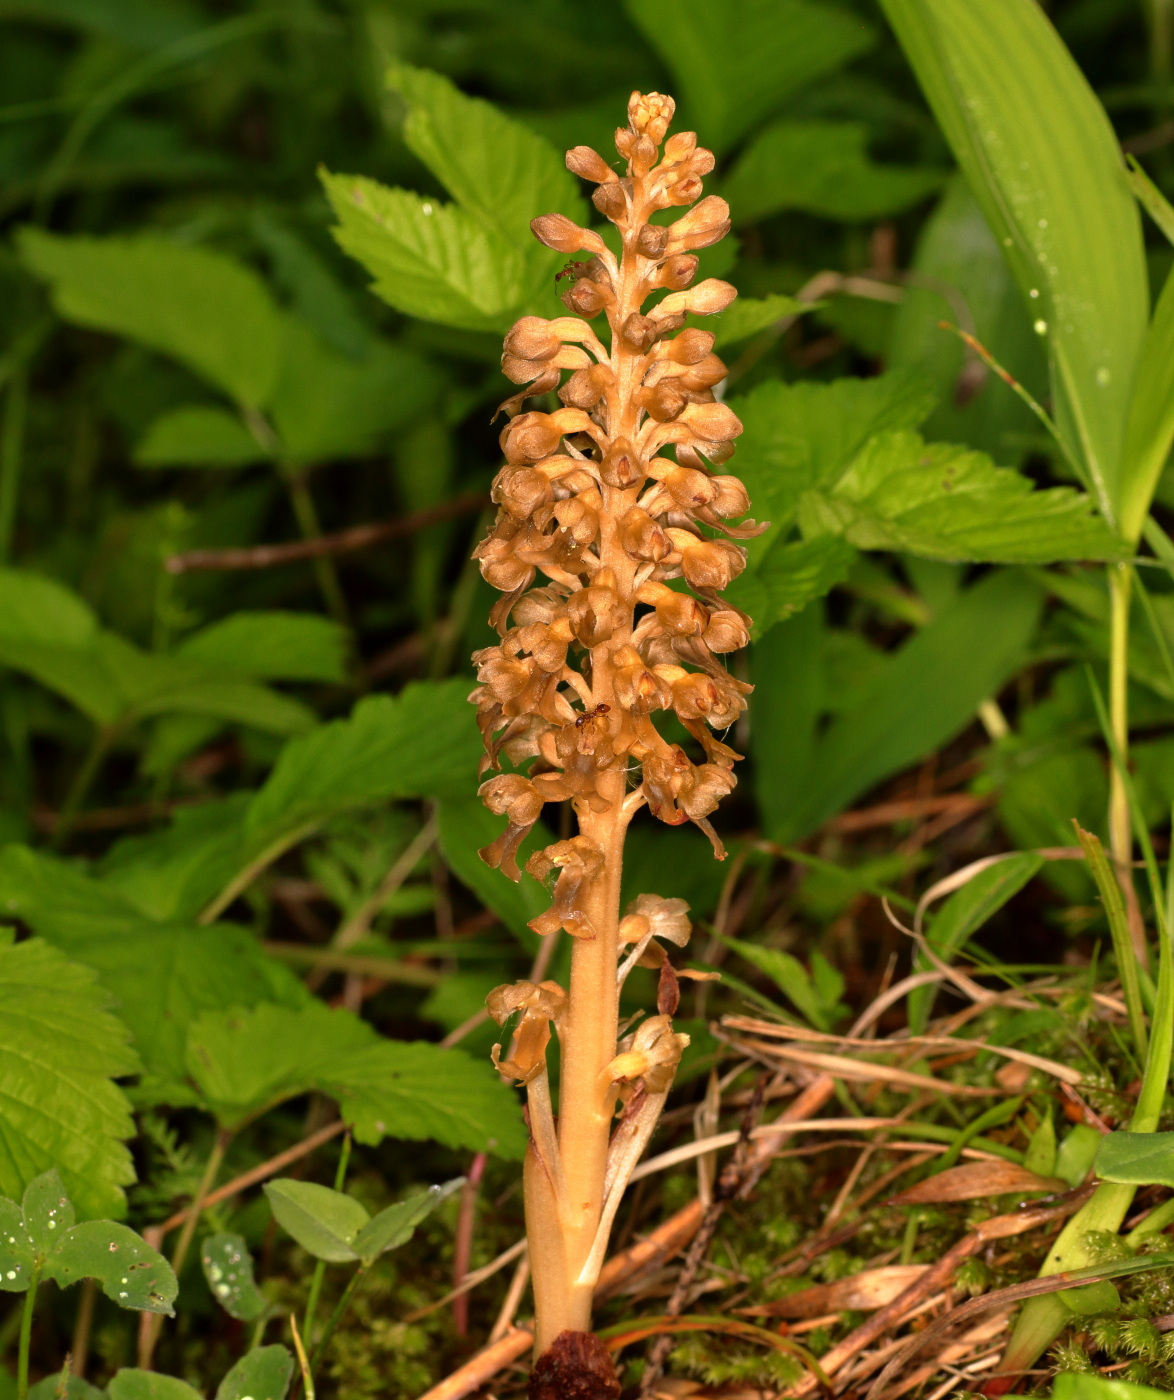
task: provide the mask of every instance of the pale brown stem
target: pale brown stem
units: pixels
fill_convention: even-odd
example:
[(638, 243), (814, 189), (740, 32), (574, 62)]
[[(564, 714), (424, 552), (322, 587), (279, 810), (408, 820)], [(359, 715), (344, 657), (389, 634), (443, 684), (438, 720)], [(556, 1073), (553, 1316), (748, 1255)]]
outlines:
[[(535, 1353), (543, 1353), (563, 1330), (588, 1332), (598, 1264), (592, 1252), (604, 1208), (604, 1185), (616, 1094), (603, 1073), (616, 1054), (619, 994), (616, 981), (623, 847), (631, 812), (625, 808), (626, 782), (623, 758), (599, 777), (596, 791), (610, 803), (604, 812), (592, 812), (586, 803), (575, 803), (580, 833), (604, 853), (603, 867), (587, 889), (584, 904), (596, 937), (574, 940), (567, 1012), (560, 1030), (561, 1057), (559, 1147), (566, 1187), (566, 1218), (562, 1220), (558, 1247), (544, 1238), (558, 1217), (555, 1187), (533, 1150), (528, 1156), (525, 1176), (527, 1223), (536, 1306)], [(623, 490), (603, 485), (599, 545), (600, 565), (613, 571), (627, 622), (591, 652), (591, 703), (614, 705), (612, 669), (614, 653), (631, 640), (636, 568), (618, 538), (617, 521), (636, 503), (638, 489)], [(616, 281), (616, 305), (609, 313), (612, 334), (610, 363), (617, 387), (608, 400), (607, 437), (635, 439), (639, 412), (635, 400), (643, 367), (643, 357), (625, 349), (619, 331), (629, 313), (640, 311), (642, 267), (634, 245), (635, 233), (628, 233)], [(646, 214), (635, 198), (629, 228), (639, 230)]]

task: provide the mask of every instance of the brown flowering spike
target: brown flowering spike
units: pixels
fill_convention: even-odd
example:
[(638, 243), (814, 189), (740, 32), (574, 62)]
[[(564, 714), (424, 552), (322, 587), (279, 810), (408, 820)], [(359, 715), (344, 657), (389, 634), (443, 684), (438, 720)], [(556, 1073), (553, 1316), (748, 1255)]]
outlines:
[[(714, 392), (726, 374), (711, 333), (687, 325), (687, 317), (721, 313), (737, 294), (724, 280), (697, 280), (697, 251), (716, 243), (730, 229), (729, 208), (718, 196), (700, 197), (714, 158), (690, 132), (667, 136), (675, 105), (666, 95), (634, 93), (616, 141), (617, 167), (582, 145), (567, 153), (568, 169), (594, 185), (594, 208), (615, 225), (622, 251), (559, 213), (540, 214), (530, 225), (539, 241), (573, 259), (563, 300), (570, 316), (521, 318), (505, 338), (502, 371), (520, 389), (501, 405), (504, 464), (492, 487), (499, 516), (476, 552), (485, 579), (503, 594), (490, 618), (502, 641), (475, 654), (479, 685), (473, 693), (489, 771), (480, 795), (507, 826), (481, 856), (513, 879), (520, 878), (519, 849), (547, 803), (570, 803), (579, 831), (529, 856), (525, 870), (551, 890), (552, 905), (529, 923), (542, 936), (571, 935), (571, 975), (566, 995), (551, 982), (500, 988), (488, 999), (492, 1016), (514, 1026), (509, 1048), (496, 1047), (493, 1062), (526, 1087), (531, 1140), (523, 1177), (537, 1316), (533, 1395), (614, 1395), (614, 1375), (590, 1333), (590, 1303), (619, 1200), (657, 1122), (687, 1038), (671, 1029), (680, 987), (666, 947), (684, 947), (691, 930), (684, 901), (642, 894), (622, 919), (619, 904), (624, 834), (641, 807), (667, 826), (693, 821), (726, 854), (708, 819), (734, 784), (736, 753), (719, 738), (743, 713), (750, 687), (729, 675), (719, 658), (747, 644), (750, 620), (719, 595), (746, 565), (741, 540), (764, 529), (745, 519), (750, 503), (739, 479), (718, 469), (730, 459), (743, 425)], [(618, 1034), (619, 989), (638, 963), (658, 971), (657, 1006), (622, 1042)], [(553, 1119), (545, 1051), (553, 1031), (561, 1051), (560, 1117)], [(656, 723), (671, 712), (689, 735), (685, 748), (664, 738)], [(554, 390), (563, 407), (531, 407), (525, 401)]]

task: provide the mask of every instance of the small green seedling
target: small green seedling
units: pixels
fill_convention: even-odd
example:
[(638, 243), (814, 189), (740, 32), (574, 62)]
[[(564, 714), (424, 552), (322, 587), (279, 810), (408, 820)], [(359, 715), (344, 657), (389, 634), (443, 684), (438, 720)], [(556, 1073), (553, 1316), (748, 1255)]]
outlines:
[(276, 1221), (304, 1248), (319, 1261), (357, 1265), (308, 1360), (311, 1375), (368, 1268), (383, 1254), (406, 1243), (426, 1216), (463, 1184), (465, 1178), (456, 1178), (394, 1204), (372, 1218), (357, 1200), (343, 1192), (312, 1183), (283, 1178), (268, 1183), (264, 1188)]
[(106, 1219), (75, 1224), (75, 1212), (56, 1168), (29, 1182), (20, 1207), (10, 1199), (0, 1198), (0, 1290), (26, 1293), (21, 1325), (18, 1365), (18, 1400), (27, 1400), (29, 1345), (37, 1288), (42, 1279), (52, 1279), (63, 1287), (91, 1277), (99, 1282), (105, 1295), (121, 1307), (144, 1312), (174, 1315), (173, 1304), (179, 1288), (170, 1264), (129, 1227)]

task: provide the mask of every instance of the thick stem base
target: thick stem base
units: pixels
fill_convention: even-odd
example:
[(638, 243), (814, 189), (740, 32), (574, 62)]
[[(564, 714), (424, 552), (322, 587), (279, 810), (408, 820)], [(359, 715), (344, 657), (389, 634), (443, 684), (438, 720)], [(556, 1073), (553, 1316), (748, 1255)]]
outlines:
[(563, 1331), (536, 1362), (530, 1376), (528, 1392), (529, 1400), (618, 1400), (621, 1389), (610, 1354), (602, 1342), (592, 1334), (584, 1332)]

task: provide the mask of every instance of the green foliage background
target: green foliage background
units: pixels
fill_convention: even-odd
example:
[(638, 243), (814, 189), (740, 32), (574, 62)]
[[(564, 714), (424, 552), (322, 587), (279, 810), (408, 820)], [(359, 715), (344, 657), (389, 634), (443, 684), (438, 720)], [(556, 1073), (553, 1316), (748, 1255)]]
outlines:
[[(742, 295), (714, 326), (745, 432), (734, 463), (770, 531), (749, 544), (750, 565), (730, 596), (755, 616), (747, 777), (719, 821), (733, 848), (754, 834), (842, 864), (808, 876), (802, 907), (812, 941), (857, 891), (895, 882), (928, 855), (853, 864), (826, 823), (941, 750), (995, 810), (984, 836), (995, 850), (1071, 844), (1069, 818), (1103, 831), (1108, 779), (1084, 668), (1106, 669), (1109, 604), (1101, 562), (1124, 554), (1147, 512), (1119, 463), (1133, 364), (1171, 252), (1117, 179), (1112, 129), (1091, 117), (1083, 150), (1106, 226), (1083, 233), (1108, 253), (1074, 281), (1033, 203), (1083, 219), (1082, 192), (1047, 184), (1048, 151), (1006, 224), (924, 70), (932, 117), (887, 21), (918, 63), (918, 6), (865, 0), (602, 0), (586, 9), (552, 0), (256, 0), (0, 0), (0, 909), (23, 937), (0, 948), (0, 1193), (16, 1199), (38, 1174), (57, 1166), (80, 1213), (156, 1222), (184, 1195), (216, 1129), (232, 1131), (240, 1170), (299, 1136), (307, 1097), (337, 1105), (397, 1191), (485, 1150), (515, 1161), (525, 1141), (516, 1103), (489, 1068), (483, 1026), (449, 1050), (436, 1043), (474, 1017), (488, 989), (529, 966), (543, 893), (528, 876), (515, 888), (476, 861), (497, 826), (474, 799), (478, 740), (465, 695), (493, 596), (470, 563), (495, 466), (500, 337), (520, 313), (557, 314), (560, 259), (530, 238), (528, 219), (553, 208), (586, 220), (584, 192), (560, 164), (565, 146), (590, 143), (606, 155), (631, 88), (668, 90), (719, 160), (709, 188), (730, 200), (736, 233), (702, 259)], [(1169, 63), (1136, 0), (1059, 0), (1045, 7), (1124, 138), (1162, 126), (1174, 104)], [(1147, 820), (1164, 822), (1174, 798), (1174, 591), (1150, 574), (1150, 608), (1136, 604), (1130, 656), (1136, 782)], [(701, 836), (645, 821), (632, 834), (627, 887), (688, 897), (700, 921), (712, 914), (724, 879)], [(305, 538), (434, 510), (417, 529), (373, 547), (260, 569), (175, 570), (175, 556)], [(1062, 452), (1024, 405), (938, 322), (970, 330), (1059, 419)], [(844, 983), (821, 952), (792, 1000), (815, 1024), (831, 1023)], [(1165, 503), (1163, 425), (1141, 415), (1130, 437)], [(1078, 75), (1059, 65), (1024, 101), (1061, 103)], [(1092, 898), (1081, 868), (1055, 866), (1045, 878), (1073, 901)], [(1159, 143), (1147, 167), (1169, 194), (1174, 167)], [(1111, 335), (1070, 310), (1112, 305)]]

